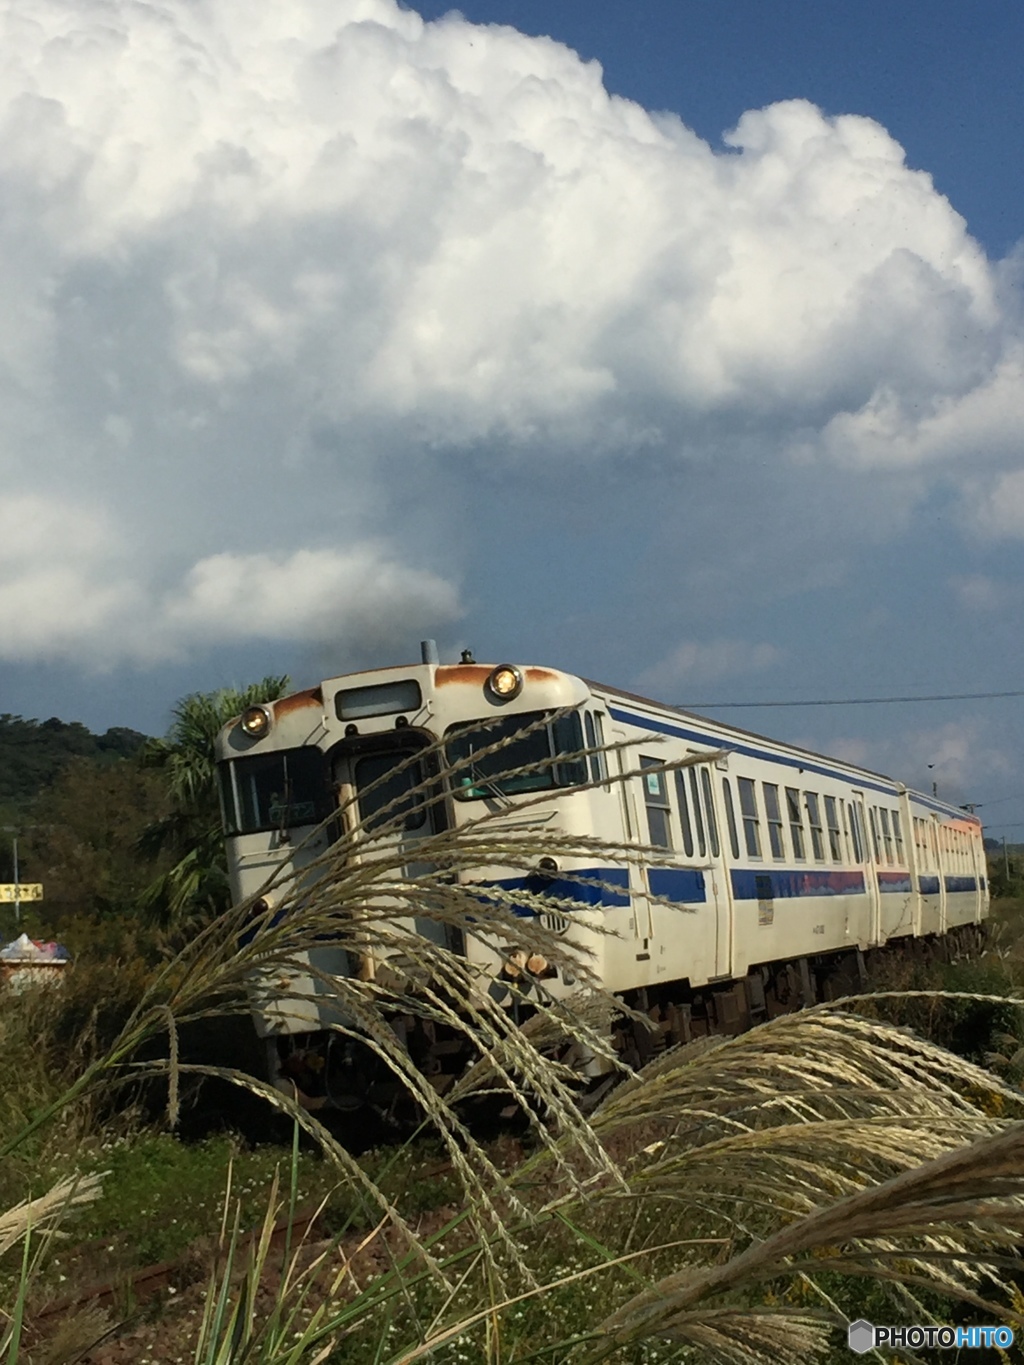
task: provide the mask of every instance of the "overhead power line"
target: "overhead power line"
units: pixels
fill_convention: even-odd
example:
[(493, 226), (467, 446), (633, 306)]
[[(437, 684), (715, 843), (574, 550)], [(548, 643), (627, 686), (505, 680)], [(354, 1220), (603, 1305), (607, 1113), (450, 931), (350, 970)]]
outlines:
[(686, 709), (707, 709), (830, 706), (868, 705), (951, 701), (1024, 697), (1024, 691), (994, 691), (956, 694), (916, 695), (835, 699), (783, 700), (737, 702), (737, 701), (722, 702), (706, 701), (688, 702), (684, 704)]

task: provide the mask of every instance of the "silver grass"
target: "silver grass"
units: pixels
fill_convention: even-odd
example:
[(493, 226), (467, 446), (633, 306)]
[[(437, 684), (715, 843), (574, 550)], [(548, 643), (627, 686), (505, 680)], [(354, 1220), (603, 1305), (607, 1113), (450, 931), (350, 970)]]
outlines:
[[(674, 1341), (695, 1360), (741, 1364), (822, 1356), (844, 1309), (819, 1283), (822, 1273), (877, 1281), (908, 1297), (927, 1288), (1008, 1316), (1001, 1281), (1024, 1231), (1024, 1101), (1007, 1083), (907, 1032), (854, 1014), (855, 1000), (777, 1018), (736, 1039), (702, 1039), (659, 1056), (585, 1117), (578, 1082), (564, 1059), (575, 1045), (610, 1059), (607, 1020), (622, 1004), (603, 992), (585, 943), (545, 928), (542, 914), (578, 914), (575, 899), (459, 882), (489, 867), (528, 874), (540, 857), (640, 864), (653, 852), (641, 843), (555, 835), (529, 823), (531, 809), (552, 799), (545, 791), (509, 810), (497, 802), (465, 827), (416, 840), (413, 850), (386, 844), (405, 822), (398, 797), (371, 832), (360, 827), (350, 802), (343, 835), (291, 883), (285, 871), (200, 934), (165, 968), (106, 1057), (86, 1070), (70, 1093), (161, 1069), (133, 1063), (141, 1043), (177, 1024), (240, 1008), (259, 974), (310, 969), (300, 956), (324, 938), (384, 964), (375, 982), (311, 973), (336, 999), (335, 1032), (361, 1040), (395, 1076), (439, 1135), (465, 1190), (464, 1248), (450, 1257), (418, 1235), (399, 1209), (311, 1113), (263, 1081), (178, 1062), (173, 1029), (163, 1072), (219, 1075), (248, 1087), (316, 1137), (378, 1226), (391, 1226), (405, 1247), (379, 1285), (349, 1286), (349, 1303), (319, 1316), (302, 1346), (321, 1353), (341, 1334), (371, 1331), (373, 1318), (397, 1295), (415, 1325), (419, 1277), (429, 1278), (446, 1297), (392, 1361), (422, 1359), (527, 1301), (539, 1300), (582, 1278), (608, 1276), (608, 1309), (575, 1354), (599, 1360), (646, 1338)], [(492, 993), (490, 979), (450, 950), (415, 936), (401, 921), (418, 917), (486, 938), (501, 956), (526, 946), (577, 977), (581, 991), (570, 1007), (547, 996), (540, 981), (527, 1003), (537, 1012), (522, 1028)], [(533, 1120), (539, 1151), (510, 1177), (498, 1171), (466, 1126), (461, 1101), (494, 1089), (516, 1098)], [(388, 1021), (397, 1009), (462, 1032), (475, 1059), (442, 1095), (417, 1071)], [(544, 1240), (558, 1235), (595, 1263), (550, 1283), (536, 1261)], [(619, 744), (514, 769), (519, 773), (603, 751), (622, 767), (589, 787), (634, 777)], [(797, 1285), (822, 1308), (773, 1306), (765, 1292), (780, 1281)], [(509, 742), (502, 739), (469, 760), (448, 765), (441, 745), (433, 748), (442, 775), (453, 776)], [(258, 1359), (277, 1365), (300, 1356), (263, 1336)], [(253, 1342), (259, 1334), (250, 1294), (238, 1322)], [(310, 1282), (293, 1271), (285, 1292), (296, 1303)], [(231, 1335), (213, 1333), (210, 1359), (222, 1360)], [(714, 760), (711, 753), (664, 764), (661, 772)], [(425, 805), (436, 800), (437, 773), (418, 789)], [(277, 899), (271, 913), (253, 914), (261, 895)], [(24, 1127), (22, 1138), (55, 1115), (52, 1109)], [(407, 877), (409, 858), (431, 870)]]
[(88, 1175), (74, 1176), (60, 1180), (43, 1195), (22, 1202), (10, 1209), (0, 1213), (0, 1255), (4, 1254), (32, 1232), (43, 1233), (53, 1231), (69, 1212), (100, 1197), (103, 1175), (98, 1173)]

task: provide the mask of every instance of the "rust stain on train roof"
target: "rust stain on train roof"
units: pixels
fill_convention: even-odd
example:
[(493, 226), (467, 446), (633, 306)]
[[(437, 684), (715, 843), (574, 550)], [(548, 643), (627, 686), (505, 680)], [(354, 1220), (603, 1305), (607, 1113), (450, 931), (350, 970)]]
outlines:
[(292, 694), (272, 703), (275, 718), (279, 720), (290, 713), (314, 706), (322, 708), (323, 704), (323, 695), (322, 690), (319, 686)]
[(452, 684), (478, 684), (483, 687), (492, 670), (492, 665), (475, 664), (439, 665), (435, 671), (435, 686), (440, 687)]
[[(439, 665), (435, 671), (435, 686), (440, 687), (452, 684), (476, 684), (483, 687), (494, 670), (498, 665), (488, 664)], [(562, 675), (553, 670), (532, 666), (527, 666), (522, 668), (525, 683), (544, 683), (557, 682)]]

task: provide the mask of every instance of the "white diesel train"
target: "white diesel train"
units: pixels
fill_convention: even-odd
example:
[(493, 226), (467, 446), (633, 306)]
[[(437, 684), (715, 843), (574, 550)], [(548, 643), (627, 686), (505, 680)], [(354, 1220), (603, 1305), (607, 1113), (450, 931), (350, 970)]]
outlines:
[[(330, 820), (341, 804), (369, 831), (381, 811), (396, 825), (393, 839), (412, 862), (423, 839), (490, 816), (490, 829), (524, 829), (633, 848), (620, 860), (584, 851), (543, 861), (541, 886), (571, 914), (557, 916), (569, 937), (585, 940), (603, 987), (654, 1021), (654, 1031), (627, 1024), (617, 1044), (630, 1061), (642, 1060), (656, 1046), (707, 1031), (731, 1032), (859, 980), (865, 951), (891, 943), (969, 935), (989, 914), (981, 824), (974, 816), (884, 776), (547, 667), (440, 663), (426, 641), (421, 664), (343, 676), (248, 711), (221, 731), (217, 754), (233, 895), (238, 903), (258, 897), (269, 884), (301, 883), (305, 867), (323, 857), (340, 826)], [(309, 954), (318, 971), (289, 985), (292, 997), (274, 1001), (263, 995), (255, 1012), (257, 1030), (267, 1041), (271, 1074), (310, 1098), (320, 1066), (307, 1066), (333, 1017), (322, 974), (351, 972), (352, 964), (326, 943)], [(494, 866), (473, 870), (473, 879), (510, 891), (539, 884), (529, 869)], [(485, 972), (501, 965), (484, 936), (462, 935), (458, 950)], [(416, 796), (432, 781), (426, 755), (439, 745), (458, 778), (438, 777), (432, 801)], [(550, 999), (572, 995), (570, 974), (547, 970), (542, 987)], [(704, 754), (708, 761), (667, 768)]]

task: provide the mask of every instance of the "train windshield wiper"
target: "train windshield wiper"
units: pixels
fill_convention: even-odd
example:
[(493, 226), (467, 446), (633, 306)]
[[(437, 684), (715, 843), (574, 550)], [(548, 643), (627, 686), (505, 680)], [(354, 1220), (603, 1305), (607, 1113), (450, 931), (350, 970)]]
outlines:
[(512, 807), (513, 803), (494, 780), (486, 777), (481, 771), (476, 763), (471, 761), (468, 766), (470, 775), (473, 780), (473, 786), (486, 792), (496, 800), (500, 806), (507, 809)]

